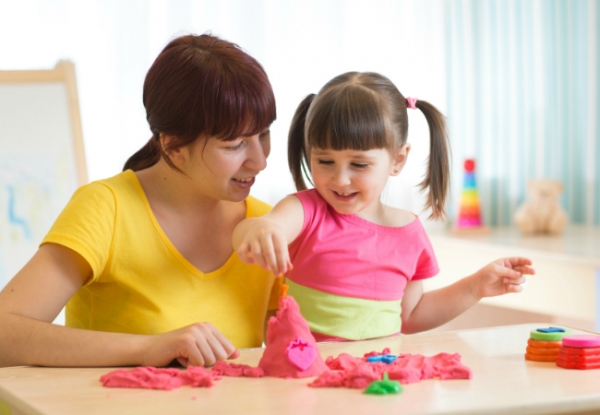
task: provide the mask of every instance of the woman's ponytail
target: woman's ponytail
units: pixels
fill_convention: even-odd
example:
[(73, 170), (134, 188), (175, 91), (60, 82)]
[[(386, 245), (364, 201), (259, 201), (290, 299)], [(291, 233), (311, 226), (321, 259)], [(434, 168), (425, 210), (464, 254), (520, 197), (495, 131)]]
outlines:
[(288, 160), (289, 168), (291, 173), (297, 190), (299, 191), (308, 189), (303, 177), (305, 176), (310, 180), (307, 155), (305, 145), (305, 132), (306, 116), (309, 108), (316, 94), (309, 94), (299, 105), (294, 115), (289, 132), (288, 139)]
[(430, 152), (427, 172), (425, 178), (419, 185), (422, 191), (429, 188), (425, 209), (432, 208), (431, 218), (436, 219), (445, 218), (445, 203), (447, 195), (449, 191), (450, 157), (450, 149), (445, 118), (441, 112), (434, 106), (425, 101), (418, 100), (416, 104), (417, 108), (421, 110), (425, 117), (429, 127), (430, 133)]
[(161, 156), (158, 146), (159, 146), (159, 141), (154, 135), (144, 146), (130, 157), (126, 162), (123, 168), (123, 171), (130, 169), (134, 171), (142, 170), (152, 166), (160, 160)]

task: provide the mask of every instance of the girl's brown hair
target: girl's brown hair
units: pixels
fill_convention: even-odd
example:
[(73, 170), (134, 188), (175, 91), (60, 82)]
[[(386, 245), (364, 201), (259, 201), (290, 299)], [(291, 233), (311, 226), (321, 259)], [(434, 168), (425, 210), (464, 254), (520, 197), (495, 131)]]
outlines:
[[(158, 56), (146, 75), (143, 90), (143, 101), (152, 136), (146, 145), (128, 159), (123, 169), (141, 170), (152, 166), (163, 157), (170, 166), (175, 167), (165, 152), (192, 144), (200, 138), (216, 137), (229, 142), (240, 136), (259, 133), (270, 125), (276, 118), (275, 100), (271, 85), (262, 66), (237, 45), (208, 34), (182, 36), (171, 41)], [(164, 150), (160, 143), (160, 133), (173, 136)]]
[[(310, 94), (301, 103), (297, 109), (293, 119), (288, 138), (288, 162), (297, 190), (303, 190), (307, 188), (304, 177), (309, 178), (310, 169), (308, 151), (313, 148), (340, 150), (348, 149), (359, 150), (367, 150), (377, 148), (386, 148), (393, 154), (406, 143), (408, 132), (407, 100), (388, 78), (376, 73), (349, 72), (336, 77), (326, 84), (317, 95)], [(425, 209), (432, 208), (431, 218), (441, 218), (445, 216), (445, 202), (449, 186), (449, 146), (445, 118), (434, 106), (423, 100), (418, 100), (416, 105), (423, 113), (429, 126), (430, 134), (430, 153), (427, 171), (424, 179), (419, 185), (422, 190), (429, 189)]]

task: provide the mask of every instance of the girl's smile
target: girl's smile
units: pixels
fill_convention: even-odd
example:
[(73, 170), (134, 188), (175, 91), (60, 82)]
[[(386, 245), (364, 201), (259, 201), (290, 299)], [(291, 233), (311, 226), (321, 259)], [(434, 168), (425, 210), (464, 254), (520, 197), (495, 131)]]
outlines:
[(355, 198), (358, 194), (358, 192), (350, 193), (342, 193), (334, 191), (333, 190), (334, 197), (343, 202), (349, 202)]
[(374, 216), (379, 211), (380, 195), (388, 179), (397, 165), (387, 149), (355, 150), (346, 150), (314, 149), (311, 153), (311, 173), (316, 189), (327, 202), (340, 214), (356, 214), (368, 218)]

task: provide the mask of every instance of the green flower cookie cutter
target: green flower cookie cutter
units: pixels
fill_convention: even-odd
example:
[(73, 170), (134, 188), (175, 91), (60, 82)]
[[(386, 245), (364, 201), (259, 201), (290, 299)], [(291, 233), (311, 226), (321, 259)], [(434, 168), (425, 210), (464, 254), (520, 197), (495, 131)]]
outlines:
[(375, 381), (370, 384), (363, 393), (370, 394), (377, 394), (381, 395), (390, 394), (398, 394), (402, 392), (402, 387), (399, 381), (390, 381), (387, 372), (384, 371), (383, 380), (379, 381)]

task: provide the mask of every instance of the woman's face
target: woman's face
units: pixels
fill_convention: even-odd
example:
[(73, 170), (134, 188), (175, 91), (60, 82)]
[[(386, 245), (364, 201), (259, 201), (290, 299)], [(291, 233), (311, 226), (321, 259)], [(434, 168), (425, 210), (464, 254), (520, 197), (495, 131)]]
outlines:
[(201, 140), (188, 147), (184, 151), (187, 155), (181, 168), (187, 175), (193, 179), (194, 183), (202, 194), (215, 199), (233, 201), (241, 201), (248, 197), (251, 188), (255, 181), (256, 175), (266, 167), (266, 160), (270, 151), (270, 133), (268, 128), (261, 133), (247, 136), (241, 136), (231, 141), (225, 141), (215, 138), (210, 138), (205, 141)]

